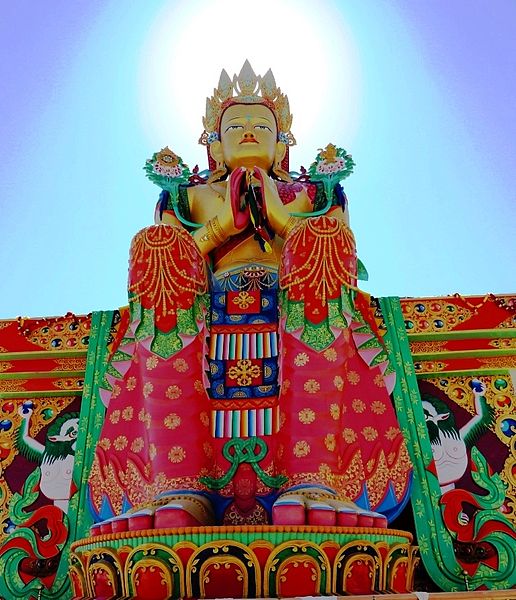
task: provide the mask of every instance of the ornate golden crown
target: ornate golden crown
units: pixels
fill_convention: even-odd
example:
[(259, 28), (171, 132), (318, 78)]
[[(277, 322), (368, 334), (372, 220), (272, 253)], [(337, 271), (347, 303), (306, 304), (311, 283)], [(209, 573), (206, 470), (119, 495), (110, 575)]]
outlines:
[(206, 115), (203, 119), (204, 131), (198, 142), (206, 146), (219, 138), (219, 129), (221, 116), (228, 107), (234, 104), (264, 104), (272, 111), (275, 116), (278, 128), (278, 140), (289, 146), (295, 145), (296, 141), (290, 130), (293, 116), (290, 112), (288, 98), (277, 86), (272, 72), (270, 68), (263, 77), (255, 74), (248, 60), (246, 60), (238, 76), (234, 75), (232, 81), (224, 68), (221, 73), (218, 86), (214, 91), (213, 97), (206, 99)]

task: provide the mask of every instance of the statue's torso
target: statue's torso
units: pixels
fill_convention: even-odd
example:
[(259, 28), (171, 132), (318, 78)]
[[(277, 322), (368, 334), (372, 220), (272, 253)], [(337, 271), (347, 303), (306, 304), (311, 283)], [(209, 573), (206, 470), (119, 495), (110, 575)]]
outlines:
[[(275, 236), (271, 243), (272, 252), (266, 252), (261, 249), (250, 230), (231, 241), (225, 249), (212, 253), (214, 275), (250, 264), (262, 265), (272, 270), (277, 270), (279, 264), (283, 241), (279, 236)], [(205, 223), (219, 214), (225, 201), (226, 189), (226, 182), (218, 182), (211, 184), (199, 185), (188, 189), (188, 195), (191, 217), (194, 222)], [(305, 190), (296, 191), (294, 199), (288, 202), (289, 212), (312, 212), (313, 204)]]

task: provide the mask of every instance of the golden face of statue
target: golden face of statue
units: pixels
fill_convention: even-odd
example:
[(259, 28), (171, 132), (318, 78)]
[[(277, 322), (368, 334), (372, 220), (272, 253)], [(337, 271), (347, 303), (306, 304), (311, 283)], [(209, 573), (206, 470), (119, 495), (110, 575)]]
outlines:
[(263, 104), (235, 104), (227, 109), (224, 113), (221, 120), (220, 133), (221, 146), (218, 150), (222, 153), (223, 161), (231, 171), (238, 167), (252, 168), (258, 166), (268, 171), (272, 167), (277, 151), (277, 125), (272, 111)]

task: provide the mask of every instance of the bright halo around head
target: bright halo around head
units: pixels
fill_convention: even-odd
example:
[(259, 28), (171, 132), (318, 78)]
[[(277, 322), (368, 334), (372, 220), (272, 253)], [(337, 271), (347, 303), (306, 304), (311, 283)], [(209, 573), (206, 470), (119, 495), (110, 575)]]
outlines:
[[(206, 168), (205, 149), (196, 145), (201, 132), (206, 99), (218, 84), (221, 69), (225, 68), (230, 77), (239, 72), (247, 57), (255, 72), (262, 75), (271, 67), (278, 86), (288, 95), (294, 119), (292, 129), (302, 152), (295, 151), (302, 161), (310, 161), (319, 146), (330, 141), (351, 146), (359, 118), (360, 77), (356, 49), (343, 17), (336, 8), (305, 0), (262, 0), (259, 4), (249, 0), (200, 0), (188, 3), (172, 3), (158, 12), (143, 47), (140, 69), (140, 103), (143, 129), (150, 144), (156, 146), (170, 144), (177, 152), (186, 152), (184, 158), (192, 163), (198, 162), (201, 168)], [(298, 167), (295, 158), (292, 167)]]

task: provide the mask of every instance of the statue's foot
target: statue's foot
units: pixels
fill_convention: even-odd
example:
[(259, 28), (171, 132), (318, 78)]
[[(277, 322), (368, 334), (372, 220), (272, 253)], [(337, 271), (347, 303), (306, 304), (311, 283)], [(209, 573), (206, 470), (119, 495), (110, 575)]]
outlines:
[(387, 519), (383, 515), (362, 509), (352, 502), (343, 499), (330, 489), (313, 486), (296, 488), (282, 494), (273, 505), (272, 514), (273, 524), (280, 525), (314, 525), (319, 526), (368, 527), (387, 528)]
[(176, 493), (170, 492), (162, 495), (163, 499), (168, 500), (167, 503), (157, 508), (154, 517), (154, 527), (159, 528), (199, 526), (213, 525), (215, 521), (213, 510), (210, 500), (203, 495), (191, 493)]
[(209, 499), (199, 493), (184, 491), (171, 491), (158, 495), (153, 501), (134, 507), (123, 514), (96, 524), (91, 529), (91, 535), (114, 533), (126, 531), (137, 531), (147, 529), (154, 529), (180, 527), (195, 527), (214, 524), (215, 520), (211, 503)]

